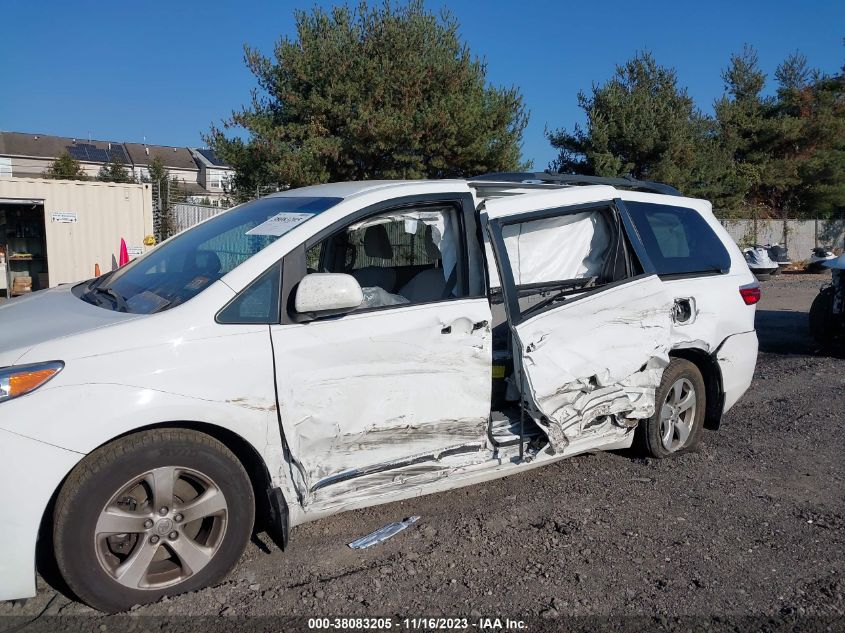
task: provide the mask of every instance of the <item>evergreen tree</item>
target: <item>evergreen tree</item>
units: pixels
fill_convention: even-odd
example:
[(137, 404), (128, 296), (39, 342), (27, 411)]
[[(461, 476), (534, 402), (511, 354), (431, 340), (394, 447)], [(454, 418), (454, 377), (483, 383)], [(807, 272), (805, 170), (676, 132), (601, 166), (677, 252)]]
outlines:
[(746, 45), (741, 53), (732, 55), (728, 68), (723, 71), (724, 93), (714, 104), (718, 143), (727, 160), (728, 172), (725, 186), (714, 205), (722, 211), (741, 213), (761, 202), (757, 193), (768, 169), (771, 156), (766, 145), (772, 143), (774, 131), (768, 120), (772, 106), (771, 100), (763, 97), (762, 92), (766, 79), (765, 74), (760, 70), (757, 54), (753, 47)]
[(97, 180), (104, 182), (125, 183), (131, 183), (135, 180), (124, 166), (122, 162), (116, 158), (111, 158), (108, 163), (105, 163), (100, 169), (98, 173)]
[(51, 179), (74, 180), (87, 180), (88, 177), (81, 165), (80, 162), (75, 159), (66, 151), (56, 158), (46, 169), (42, 174), (44, 178)]
[(779, 82), (777, 114), (785, 122), (781, 127), (792, 133), (785, 134), (776, 159), (781, 165), (779, 172), (787, 176), (781, 195), (784, 214), (815, 216), (825, 216), (834, 211), (845, 210), (845, 72), (832, 76), (808, 70), (800, 55), (797, 60), (791, 57), (779, 67), (777, 77)]
[[(330, 181), (381, 178), (455, 177), (520, 168), (520, 144), (527, 117), (519, 91), (488, 86), (485, 66), (459, 38), (457, 21), (446, 12), (439, 18), (425, 9), (421, 0), (397, 7), (387, 3), (374, 8), (362, 2), (355, 7), (344, 6), (296, 13), (297, 37), (279, 39), (271, 59), (246, 46), (245, 62), (259, 82), (249, 104), (224, 121), (222, 128), (213, 127), (205, 140), (221, 158), (237, 169), (235, 189), (253, 191), (269, 184), (291, 186)], [(248, 139), (226, 137), (225, 129), (245, 128)]]
[(147, 167), (147, 174), (142, 177), (142, 181), (149, 182), (154, 184), (169, 180), (170, 176), (169, 172), (166, 168), (163, 161), (160, 157), (155, 156)]
[(826, 215), (845, 208), (845, 70), (831, 77), (812, 69), (800, 51), (789, 55), (775, 71), (776, 94), (765, 95), (766, 78), (753, 47), (746, 45), (740, 53), (732, 55), (722, 75), (725, 93), (714, 104), (715, 117), (702, 116), (684, 90), (678, 87), (675, 71), (658, 65), (649, 53), (639, 54), (618, 69), (606, 84), (594, 86), (590, 95), (579, 93), (579, 104), (587, 115), (587, 126), (552, 132), (547, 136), (560, 154), (550, 167), (561, 171), (609, 176), (629, 175), (673, 184), (687, 194), (710, 199), (719, 214), (747, 216), (750, 212), (776, 218)]
[(746, 46), (741, 54), (732, 56), (729, 68), (724, 72), (725, 94), (715, 105), (720, 146), (729, 158), (732, 188), (717, 202), (721, 208), (750, 210), (775, 218), (798, 217), (845, 207), (845, 92), (842, 75), (829, 77), (809, 68), (805, 57), (798, 52), (791, 55), (776, 69), (777, 90), (775, 96), (763, 96), (765, 76), (759, 67), (754, 49)]
[(638, 54), (617, 68), (612, 78), (602, 85), (594, 85), (591, 94), (579, 93), (577, 101), (587, 116), (586, 128), (577, 124), (572, 132), (560, 129), (547, 134), (551, 143), (559, 152), (558, 158), (550, 165), (551, 169), (564, 173), (580, 173), (604, 176), (632, 176), (638, 179), (662, 181), (686, 191), (701, 192), (714, 180), (707, 172), (718, 162), (715, 157), (718, 149), (713, 140), (712, 122), (698, 111), (684, 88), (678, 87), (676, 71), (659, 65), (649, 52)]

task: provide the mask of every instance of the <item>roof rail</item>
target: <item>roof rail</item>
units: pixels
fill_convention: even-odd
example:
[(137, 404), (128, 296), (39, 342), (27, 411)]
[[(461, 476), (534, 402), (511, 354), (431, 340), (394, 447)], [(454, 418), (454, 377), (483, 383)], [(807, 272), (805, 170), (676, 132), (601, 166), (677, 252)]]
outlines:
[(473, 177), (468, 179), (469, 181), (502, 182), (532, 184), (588, 185), (606, 185), (675, 196), (683, 195), (675, 188), (666, 184), (648, 181), (642, 181), (627, 177), (607, 177), (567, 174), (556, 174), (549, 172), (494, 172)]

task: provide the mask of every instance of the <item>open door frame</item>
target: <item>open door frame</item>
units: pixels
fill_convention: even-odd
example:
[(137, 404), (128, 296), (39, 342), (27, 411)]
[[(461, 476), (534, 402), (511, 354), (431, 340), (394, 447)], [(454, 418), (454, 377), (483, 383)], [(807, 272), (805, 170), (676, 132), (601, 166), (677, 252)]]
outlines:
[[(498, 268), (513, 347), (516, 375), (521, 392), (522, 419), (527, 414), (526, 405), (530, 405), (536, 422), (547, 433), (553, 453), (563, 451), (571, 440), (562, 430), (565, 424), (554, 424), (555, 414), (566, 408), (571, 420), (573, 415), (603, 417), (616, 423), (616, 433), (592, 433), (593, 441), (584, 451), (617, 443), (620, 436), (627, 437), (639, 419), (649, 417), (654, 412), (654, 394), (668, 360), (672, 323), (670, 298), (659, 279), (623, 202), (618, 199), (567, 205), (563, 194), (563, 204), (546, 209), (511, 213), (503, 212), (491, 218), (485, 212), (482, 217)], [(552, 304), (543, 311), (526, 317), (520, 308), (519, 295), (503, 235), (505, 226), (590, 211), (609, 211), (616, 222), (616, 235), (625, 240), (621, 246), (627, 257), (625, 278), (583, 292), (558, 306)], [(569, 390), (565, 406), (553, 411), (552, 407), (562, 404), (560, 398), (550, 407), (551, 399), (543, 403), (533, 388), (530, 374), (525, 367), (528, 350), (534, 343), (524, 341), (520, 333), (522, 324), (551, 312), (571, 312), (577, 323), (591, 316), (586, 304), (603, 302), (614, 312), (615, 302), (619, 305), (618, 318), (609, 320), (607, 325), (617, 335), (626, 333), (625, 327), (629, 324), (631, 335), (641, 337), (627, 352), (630, 357), (628, 363), (639, 358), (641, 365), (621, 380), (611, 370), (605, 373), (614, 380), (605, 382), (595, 374), (580, 375), (576, 372), (560, 385), (560, 391)], [(566, 332), (552, 332), (559, 344), (567, 339)], [(637, 317), (648, 320), (649, 336), (641, 336), (646, 322), (637, 323)], [(567, 341), (562, 349), (578, 347)], [(558, 361), (557, 365), (565, 369), (566, 359)], [(521, 440), (520, 458), (524, 444)]]

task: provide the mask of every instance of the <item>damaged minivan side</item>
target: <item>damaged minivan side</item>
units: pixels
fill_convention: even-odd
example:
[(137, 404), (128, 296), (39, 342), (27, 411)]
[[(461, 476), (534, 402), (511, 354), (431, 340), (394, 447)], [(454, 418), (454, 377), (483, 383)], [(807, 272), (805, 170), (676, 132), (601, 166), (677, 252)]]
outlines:
[(619, 442), (642, 420), (653, 416), (655, 391), (669, 359), (672, 302), (643, 250), (637, 254), (625, 232), (624, 205), (618, 200), (511, 214), (505, 201), (489, 203), (486, 212), (492, 247), (501, 276), (505, 307), (523, 406), (529, 406), (530, 419), (543, 431), (551, 453), (561, 452), (572, 443), (588, 450)]
[[(65, 581), (82, 600), (110, 612), (216, 582), (236, 563), (256, 522), (286, 545), (290, 527), (341, 511), (405, 499), (500, 477), (588, 451), (638, 447), (657, 458), (693, 450), (705, 428), (713, 429), (750, 384), (758, 347), (753, 321), (758, 288), (740, 252), (713, 216), (708, 202), (683, 197), (667, 186), (633, 181), (585, 182), (544, 174), (499, 174), (472, 180), (337, 183), (287, 191), (241, 205), (176, 236), (120, 270), (72, 287), (57, 288), (0, 306), (0, 322), (22, 324), (15, 339), (0, 335), (0, 477), (33, 473), (25, 496), (17, 488), (0, 491), (0, 499), (20, 509), (0, 547), (0, 600), (34, 595), (34, 541), (47, 538)], [(95, 414), (66, 407), (70, 400), (99, 402)], [(58, 312), (68, 317), (60, 324), (44, 318)]]

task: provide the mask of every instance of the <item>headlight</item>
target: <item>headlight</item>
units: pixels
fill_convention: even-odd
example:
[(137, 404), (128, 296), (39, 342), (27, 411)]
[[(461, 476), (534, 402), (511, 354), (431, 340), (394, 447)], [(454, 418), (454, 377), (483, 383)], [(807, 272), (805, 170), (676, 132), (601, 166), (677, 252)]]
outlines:
[(41, 363), (0, 368), (0, 403), (29, 393), (45, 384), (63, 369), (64, 365), (63, 361), (50, 361)]

